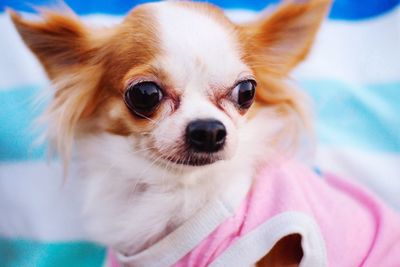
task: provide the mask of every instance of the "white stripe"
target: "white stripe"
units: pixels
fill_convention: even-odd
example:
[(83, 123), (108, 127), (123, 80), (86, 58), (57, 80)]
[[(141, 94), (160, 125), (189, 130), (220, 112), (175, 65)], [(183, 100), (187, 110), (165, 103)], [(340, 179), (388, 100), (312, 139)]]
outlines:
[(82, 227), (82, 221), (80, 215), (81, 198), (80, 187), (73, 175), (63, 183), (61, 175), (61, 167), (57, 164), (48, 165), (44, 162), (26, 162), (22, 163), (0, 163), (0, 218), (0, 236), (13, 237), (19, 237), (45, 241), (61, 241), (78, 239), (80, 240), (85, 239), (86, 235)]
[(371, 19), (357, 22), (345, 21), (327, 21), (323, 25), (311, 54), (307, 61), (299, 67), (294, 76), (301, 79), (321, 79), (338, 80), (358, 84), (391, 82), (400, 80), (400, 8), (397, 8), (385, 15)]
[(382, 199), (391, 206), (400, 212), (400, 155), (396, 154), (382, 153), (372, 152), (347, 148), (341, 147), (329, 147), (325, 146), (318, 149), (316, 158), (317, 160), (317, 166), (321, 168), (324, 171), (330, 171), (344, 178), (348, 178), (363, 184), (378, 195)]
[[(295, 72), (294, 77), (298, 78), (327, 79), (335, 79), (348, 82), (359, 83), (373, 83), (397, 81), (400, 79), (400, 52), (398, 48), (400, 44), (400, 7), (383, 16), (373, 19), (354, 22), (328, 20), (322, 28), (313, 51), (309, 59)], [(2, 32), (0, 47), (0, 90), (25, 85), (46, 83), (46, 77), (37, 61), (22, 43), (6, 14), (0, 14), (0, 28)], [(120, 21), (122, 17), (107, 15), (90, 15), (82, 18), (92, 24), (109, 25)], [(253, 17), (254, 12), (243, 10), (231, 10), (226, 13), (236, 21), (248, 20)]]

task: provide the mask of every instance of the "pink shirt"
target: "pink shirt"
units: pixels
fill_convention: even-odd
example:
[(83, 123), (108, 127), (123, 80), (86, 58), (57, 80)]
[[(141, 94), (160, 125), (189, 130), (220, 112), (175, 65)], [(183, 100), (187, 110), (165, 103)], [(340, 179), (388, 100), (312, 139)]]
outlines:
[[(353, 267), (358, 266), (383, 267), (400, 266), (400, 217), (364, 189), (330, 175), (319, 176), (296, 162), (286, 162), (265, 167), (258, 177), (239, 209), (232, 210), (229, 204), (219, 200), (211, 203), (178, 229), (148, 249), (132, 256), (117, 255), (121, 266), (149, 267), (154, 266), (160, 267), (165, 266), (186, 267), (221, 266), (249, 266), (264, 256), (278, 240), (289, 234), (296, 233), (302, 235), (302, 245), (304, 256), (300, 266), (324, 266)], [(115, 262), (110, 266), (119, 266), (111, 255), (110, 262)]]

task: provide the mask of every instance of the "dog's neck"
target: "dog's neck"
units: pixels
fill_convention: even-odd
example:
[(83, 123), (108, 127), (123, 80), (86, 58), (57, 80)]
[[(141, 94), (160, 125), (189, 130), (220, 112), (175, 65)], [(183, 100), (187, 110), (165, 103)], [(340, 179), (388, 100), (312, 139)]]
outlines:
[[(79, 158), (86, 176), (86, 190), (85, 213), (87, 217), (87, 227), (91, 234), (100, 242), (130, 256), (150, 246), (175, 229), (198, 211), (204, 204), (217, 198), (223, 198), (234, 206), (239, 204), (246, 194), (250, 186), (254, 170), (253, 162), (249, 162), (252, 157), (246, 157), (245, 153), (236, 153), (237, 156), (229, 160), (221, 161), (209, 166), (179, 170), (170, 166), (160, 166), (157, 161), (151, 161), (145, 158), (139, 153), (135, 154), (131, 150), (128, 138), (105, 134), (85, 139), (77, 145)], [(103, 146), (103, 150), (99, 150), (99, 143)], [(113, 151), (118, 151), (118, 157)]]

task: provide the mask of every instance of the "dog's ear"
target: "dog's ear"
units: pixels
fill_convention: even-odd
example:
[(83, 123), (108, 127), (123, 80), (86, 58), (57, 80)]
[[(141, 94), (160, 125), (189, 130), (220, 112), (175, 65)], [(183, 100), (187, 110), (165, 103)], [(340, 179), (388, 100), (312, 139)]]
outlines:
[(61, 72), (66, 69), (83, 64), (89, 59), (92, 52), (88, 38), (88, 31), (85, 27), (72, 12), (59, 12), (47, 10), (41, 10), (41, 20), (28, 20), (23, 18), (13, 10), (7, 10), (16, 28), (23, 40), (30, 49), (37, 57), (44, 67), (50, 79), (54, 79)]
[(45, 69), (54, 86), (55, 91), (53, 99), (46, 112), (41, 117), (40, 121), (48, 123), (47, 138), (63, 159), (66, 171), (71, 152), (72, 142), (76, 127), (78, 121), (93, 114), (97, 104), (99, 94), (98, 86), (102, 73), (101, 69), (94, 59), (100, 46), (95, 40), (100, 41), (100, 37), (96, 36), (97, 39), (90, 35), (90, 30), (80, 22), (72, 12), (59, 12), (48, 10), (41, 10), (41, 20), (27, 20), (11, 10), (7, 10), (10, 16), (24, 42), (37, 57)]
[(332, 0), (290, 0), (286, 1), (273, 12), (268, 15), (264, 14), (261, 18), (255, 21), (241, 26), (242, 38), (246, 52), (246, 58), (250, 65), (258, 66), (262, 64), (268, 71), (283, 77), (290, 72), (290, 70), (306, 57), (310, 49), (318, 29), (329, 9)]

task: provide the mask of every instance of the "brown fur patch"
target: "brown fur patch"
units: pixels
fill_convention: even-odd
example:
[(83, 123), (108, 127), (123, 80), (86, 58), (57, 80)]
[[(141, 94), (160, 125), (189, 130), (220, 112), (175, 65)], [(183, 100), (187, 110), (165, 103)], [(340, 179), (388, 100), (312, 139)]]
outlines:
[(95, 48), (91, 46), (87, 37), (89, 34), (85, 26), (72, 14), (66, 14), (44, 9), (41, 14), (42, 21), (30, 21), (26, 20), (13, 11), (8, 11), (15, 26), (23, 40), (35, 55), (36, 55), (43, 65), (51, 80), (56, 78), (60, 72), (64, 72), (66, 67), (81, 65), (87, 63), (95, 52)]

